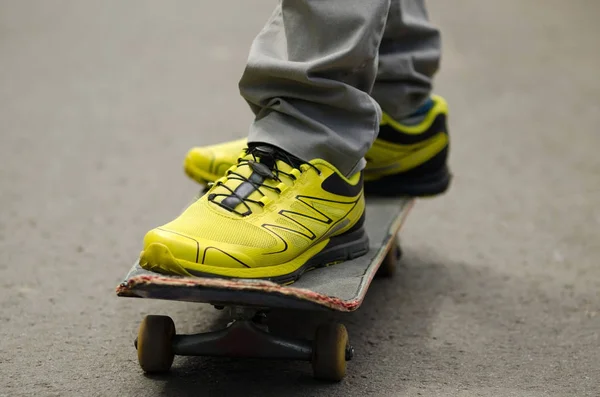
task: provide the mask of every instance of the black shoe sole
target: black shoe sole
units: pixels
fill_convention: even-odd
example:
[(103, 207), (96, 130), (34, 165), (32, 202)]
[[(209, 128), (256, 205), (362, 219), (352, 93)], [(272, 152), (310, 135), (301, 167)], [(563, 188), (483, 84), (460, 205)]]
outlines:
[(280, 284), (290, 284), (298, 280), (305, 272), (319, 268), (336, 264), (365, 255), (369, 249), (369, 241), (364, 225), (358, 228), (341, 235), (332, 237), (327, 245), (321, 252), (310, 259), (301, 267), (294, 272), (287, 275), (277, 277), (269, 278), (269, 280)]
[(364, 187), (366, 195), (373, 196), (402, 196), (404, 195), (416, 197), (425, 197), (439, 195), (447, 191), (450, 185), (452, 177), (448, 167), (444, 167), (433, 173), (430, 172), (423, 176), (408, 175), (402, 174), (390, 175), (374, 181), (365, 181)]

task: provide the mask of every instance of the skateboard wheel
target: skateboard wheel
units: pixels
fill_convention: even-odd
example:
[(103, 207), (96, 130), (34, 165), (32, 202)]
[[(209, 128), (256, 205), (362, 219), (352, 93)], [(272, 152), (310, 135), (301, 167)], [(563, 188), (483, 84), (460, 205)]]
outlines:
[(326, 323), (318, 327), (314, 342), (312, 360), (313, 373), (316, 378), (329, 381), (340, 381), (345, 377), (346, 371), (346, 366), (347, 352), (352, 350), (349, 346), (348, 334), (344, 325), (335, 323)]
[(172, 347), (172, 340), (175, 335), (175, 326), (172, 319), (168, 316), (148, 315), (143, 320), (140, 325), (136, 342), (138, 361), (144, 372), (151, 373), (158, 373), (168, 371), (173, 363), (174, 355)]
[(377, 272), (377, 276), (382, 277), (391, 277), (395, 274), (396, 270), (397, 264), (402, 255), (402, 254), (397, 238), (395, 238), (390, 248), (380, 266)]

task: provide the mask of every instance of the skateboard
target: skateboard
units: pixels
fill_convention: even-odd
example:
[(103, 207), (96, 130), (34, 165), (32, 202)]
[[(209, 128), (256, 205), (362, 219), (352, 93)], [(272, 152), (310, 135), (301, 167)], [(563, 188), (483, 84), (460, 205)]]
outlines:
[(404, 197), (390, 198), (368, 198), (366, 206), (366, 227), (370, 242), (369, 251), (363, 256), (347, 261), (308, 272), (291, 285), (282, 285), (263, 280), (184, 277), (163, 275), (144, 270), (136, 262), (116, 291), (118, 296), (195, 302), (211, 304), (218, 309), (229, 311), (231, 322), (222, 330), (191, 335), (176, 334), (174, 323), (170, 317), (149, 315), (142, 320), (135, 343), (139, 363), (143, 370), (150, 373), (165, 372), (170, 369), (175, 355), (240, 357), (302, 360), (311, 362), (314, 376), (322, 380), (340, 381), (346, 374), (346, 362), (352, 358), (354, 351), (349, 342), (347, 331), (343, 324), (327, 323), (318, 326), (313, 341), (287, 338), (271, 334), (265, 324), (270, 309), (352, 312), (360, 307), (375, 275), (389, 277), (393, 275), (401, 253), (397, 236), (414, 202), (413, 198)]

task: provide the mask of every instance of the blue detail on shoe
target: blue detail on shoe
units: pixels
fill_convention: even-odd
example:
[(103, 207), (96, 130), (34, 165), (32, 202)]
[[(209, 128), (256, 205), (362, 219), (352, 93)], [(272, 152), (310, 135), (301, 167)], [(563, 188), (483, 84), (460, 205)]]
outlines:
[(414, 112), (407, 117), (410, 118), (418, 116), (427, 114), (434, 106), (435, 104), (433, 100), (434, 99), (429, 98), (427, 101)]
[(417, 110), (400, 121), (401, 124), (410, 125), (416, 125), (420, 123), (434, 106), (435, 102), (430, 97), (424, 104), (420, 106)]

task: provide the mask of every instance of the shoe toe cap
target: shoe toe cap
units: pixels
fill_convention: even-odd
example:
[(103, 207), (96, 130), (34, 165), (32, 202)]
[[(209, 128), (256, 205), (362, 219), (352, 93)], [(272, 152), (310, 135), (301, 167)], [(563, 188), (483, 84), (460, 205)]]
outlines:
[(187, 154), (185, 160), (185, 165), (187, 169), (191, 166), (198, 167), (204, 169), (209, 169), (210, 165), (214, 158), (214, 153), (209, 148), (193, 147)]
[(181, 234), (172, 232), (168, 230), (160, 228), (156, 228), (147, 233), (144, 239), (144, 246), (145, 250), (150, 246), (158, 244), (166, 247), (170, 254), (175, 258), (191, 262), (197, 263), (199, 252), (199, 244), (194, 238)]

